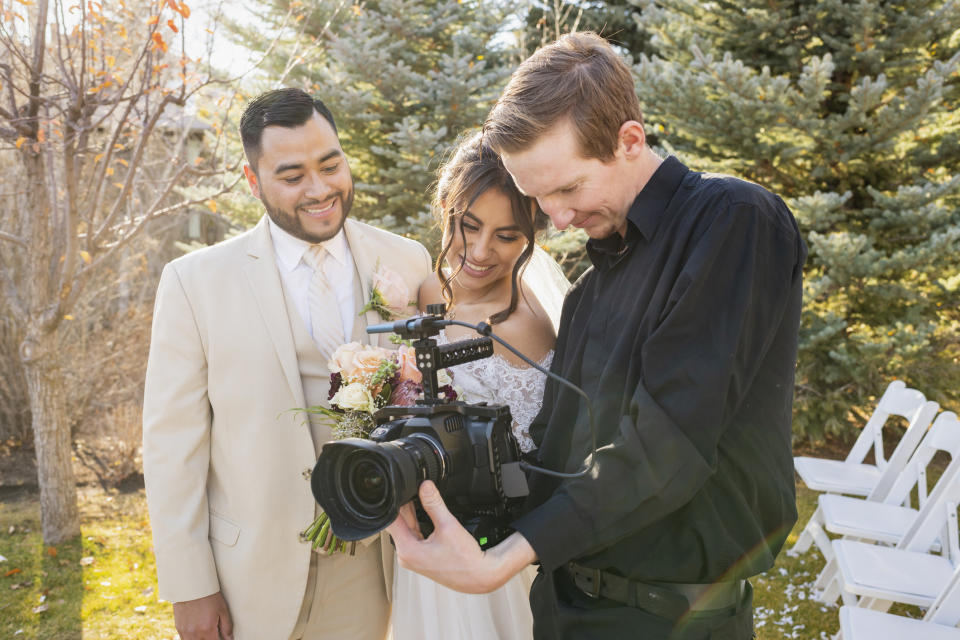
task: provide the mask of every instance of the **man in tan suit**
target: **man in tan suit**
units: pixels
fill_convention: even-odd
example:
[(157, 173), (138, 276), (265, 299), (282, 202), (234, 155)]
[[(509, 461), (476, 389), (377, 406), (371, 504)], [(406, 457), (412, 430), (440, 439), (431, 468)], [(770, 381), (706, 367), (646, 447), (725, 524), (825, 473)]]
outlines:
[(330, 437), (329, 427), (290, 409), (327, 403), (329, 373), (326, 364), (335, 346), (353, 340), (389, 346), (385, 339), (365, 335), (366, 325), (382, 321), (374, 311), (360, 312), (370, 299), (374, 271), (413, 293), (430, 269), (429, 255), (420, 244), (347, 218), (353, 197), (352, 179), (329, 109), (300, 90), (286, 89), (266, 93), (250, 103), (240, 123), (247, 163), (244, 170), (253, 195), (261, 200), (267, 213), (255, 228), (233, 239), (174, 260), (164, 268), (157, 295), (144, 402), (144, 472), (157, 561), (160, 597), (173, 602), (177, 629), (185, 640), (383, 639), (389, 616), (389, 570), (385, 576), (383, 559), (393, 555), (377, 538), (357, 545), (356, 554), (314, 554), (301, 534), (317, 513), (308, 478), (320, 448)]

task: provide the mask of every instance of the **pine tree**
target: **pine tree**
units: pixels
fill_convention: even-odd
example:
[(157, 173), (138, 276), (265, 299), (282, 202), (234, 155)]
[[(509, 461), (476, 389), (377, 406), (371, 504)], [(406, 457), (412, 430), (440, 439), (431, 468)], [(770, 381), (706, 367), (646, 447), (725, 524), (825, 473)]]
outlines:
[(954, 408), (960, 398), (960, 111), (957, 107), (960, 94), (960, 3), (955, 1), (747, 0), (704, 3), (685, 0), (634, 0), (640, 11), (635, 17), (652, 36), (658, 57), (641, 56), (635, 70), (648, 128), (665, 150), (676, 153), (694, 168), (731, 173), (759, 183), (783, 197), (795, 213), (809, 247), (795, 406), (795, 434), (809, 438), (850, 433), (851, 420), (866, 412), (889, 380), (897, 377)]
[(612, 44), (636, 55), (653, 52), (649, 45), (649, 36), (641, 24), (633, 18), (635, 9), (630, 0), (528, 0), (528, 5), (525, 9), (524, 28), (520, 38), (528, 54), (540, 46), (550, 43), (565, 33), (573, 31), (593, 31), (604, 37)]

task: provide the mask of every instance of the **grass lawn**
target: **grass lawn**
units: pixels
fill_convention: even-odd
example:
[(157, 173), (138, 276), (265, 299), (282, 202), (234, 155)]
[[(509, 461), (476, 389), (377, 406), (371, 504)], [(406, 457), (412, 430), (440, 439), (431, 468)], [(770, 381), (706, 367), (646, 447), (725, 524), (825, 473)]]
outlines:
[[(170, 604), (157, 600), (155, 568), (143, 489), (132, 493), (107, 493), (87, 488), (81, 491), (82, 539), (53, 548), (44, 547), (40, 538), (39, 501), (33, 494), (0, 502), (0, 556), (7, 558), (0, 562), (0, 638), (13, 640), (122, 639), (176, 639)], [(814, 551), (793, 559), (782, 552), (774, 569), (753, 579), (755, 594), (755, 627), (759, 640), (831, 638), (838, 628), (838, 609), (810, 600), (811, 587), (823, 563)], [(798, 487), (799, 524), (805, 523), (816, 505), (816, 493)], [(917, 616), (919, 611), (901, 607), (898, 612)], [(798, 526), (788, 539), (787, 548), (795, 542)]]
[(143, 491), (126, 494), (83, 489), (80, 494), (82, 521), (82, 539), (54, 547), (44, 547), (40, 533), (39, 500), (34, 495), (0, 502), (0, 555), (7, 559), (0, 564), (0, 638), (14, 640), (170, 639), (177, 638), (170, 603), (158, 602), (151, 535)]

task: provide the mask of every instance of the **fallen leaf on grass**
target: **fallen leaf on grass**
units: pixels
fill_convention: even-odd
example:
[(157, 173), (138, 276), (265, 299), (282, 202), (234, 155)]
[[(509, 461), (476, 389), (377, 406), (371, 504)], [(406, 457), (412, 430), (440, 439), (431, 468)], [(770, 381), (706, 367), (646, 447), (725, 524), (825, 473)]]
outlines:
[(0, 563), (6, 562), (7, 560), (7, 558), (1, 555), (0, 556)]
[(49, 609), (49, 605), (45, 603), (37, 606), (32, 609), (33, 613), (35, 614), (39, 614), (44, 612), (48, 610)]
[(90, 556), (86, 556), (86, 557), (81, 558), (79, 562), (81, 566), (85, 566), (90, 565), (94, 563), (94, 557)]
[(51, 546), (47, 548), (47, 552), (49, 556), (54, 557), (58, 556), (58, 552), (56, 548)]
[(141, 591), (142, 595), (147, 596), (152, 595), (154, 591), (154, 587), (151, 586)]
[(145, 605), (141, 605), (134, 608), (134, 611), (142, 614), (146, 612), (147, 608)]
[(4, 577), (8, 577), (22, 572), (23, 571), (19, 568), (13, 568), (15, 569), (8, 570), (4, 575)]

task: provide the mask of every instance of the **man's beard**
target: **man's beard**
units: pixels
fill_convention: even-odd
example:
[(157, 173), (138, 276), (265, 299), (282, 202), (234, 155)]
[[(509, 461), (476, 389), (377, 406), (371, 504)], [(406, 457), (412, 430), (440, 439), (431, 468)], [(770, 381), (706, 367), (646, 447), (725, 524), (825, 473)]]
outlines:
[[(341, 204), (341, 217), (335, 229), (323, 235), (311, 233), (304, 229), (300, 219), (296, 214), (281, 210), (271, 205), (263, 193), (261, 192), (261, 201), (271, 220), (284, 231), (295, 237), (311, 244), (315, 244), (327, 241), (337, 235), (343, 227), (351, 209), (354, 196), (354, 191), (352, 184), (348, 192), (338, 192), (332, 195), (332, 199), (338, 199)], [(299, 204), (297, 208), (315, 205), (321, 203), (316, 200), (310, 200)]]

